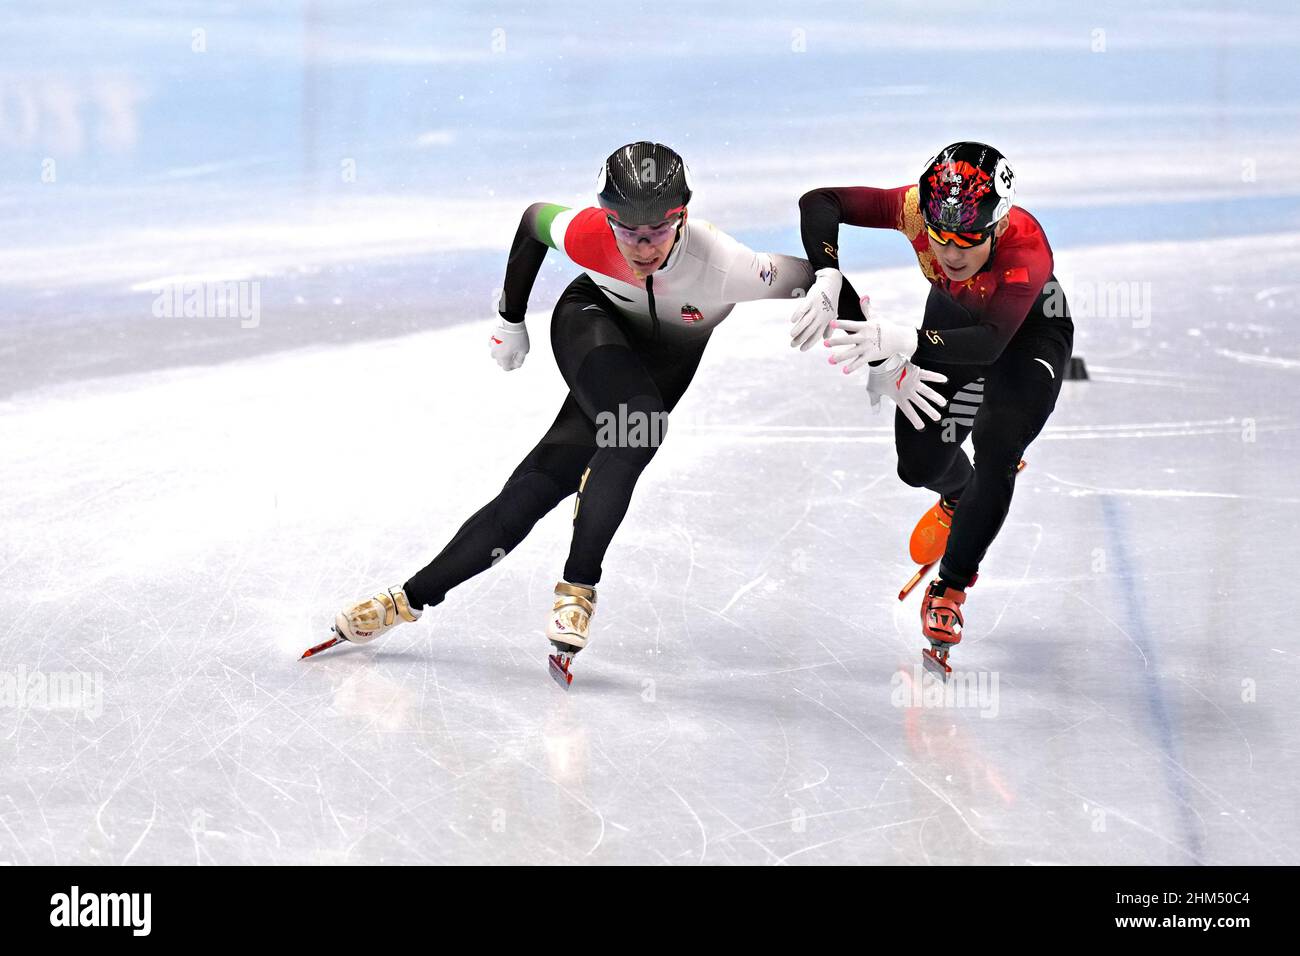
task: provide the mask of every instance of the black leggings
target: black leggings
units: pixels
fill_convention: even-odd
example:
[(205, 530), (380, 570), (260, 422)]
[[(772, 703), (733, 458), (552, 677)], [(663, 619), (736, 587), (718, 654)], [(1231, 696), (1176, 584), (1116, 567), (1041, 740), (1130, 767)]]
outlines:
[[(969, 584), (1009, 512), (1018, 466), (1026, 448), (1043, 428), (1055, 405), (1072, 350), (1073, 326), (1068, 314), (1057, 318), (1032, 313), (992, 366), (925, 364), (927, 368), (947, 374), (948, 383), (932, 386), (949, 400), (943, 419), (918, 432), (899, 411), (894, 418), (899, 477), (909, 485), (924, 487), (951, 498), (960, 498), (939, 574), (949, 583), (963, 587)], [(949, 327), (952, 310), (962, 308), (938, 289), (932, 289), (926, 308), (925, 328)], [(973, 432), (974, 464), (960, 445)]]
[(564, 580), (594, 586), (600, 580), (604, 555), (629, 506), (636, 481), (655, 454), (668, 417), (690, 383), (709, 338), (668, 344), (651, 341), (629, 325), (586, 274), (570, 282), (554, 309), (551, 327), (552, 350), (570, 391), (549, 430), (515, 470), (496, 497), (468, 519), (436, 558), (404, 584), (404, 589), (413, 608), (439, 604), (451, 588), (490, 567), (522, 541), (537, 521), (568, 496), (578, 492), (570, 551), (564, 570)]

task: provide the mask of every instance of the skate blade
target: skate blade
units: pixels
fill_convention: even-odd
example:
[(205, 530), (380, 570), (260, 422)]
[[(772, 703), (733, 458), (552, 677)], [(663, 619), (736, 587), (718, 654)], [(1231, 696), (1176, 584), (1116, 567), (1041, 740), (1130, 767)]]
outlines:
[(910, 594), (934, 565), (934, 562), (920, 566), (899, 593), (898, 598), (901, 602)]
[(574, 677), (568, 668), (573, 658), (561, 659), (560, 655), (548, 655), (548, 665), (550, 675), (563, 690), (568, 690)]
[(330, 629), (335, 635), (327, 640), (306, 650), (299, 659), (300, 661), (306, 659), (345, 641), (345, 638), (341, 637), (334, 628)]
[(932, 648), (922, 649), (923, 664), (927, 670), (941, 680), (946, 682), (952, 673), (952, 668), (947, 664), (948, 651), (939, 652)]

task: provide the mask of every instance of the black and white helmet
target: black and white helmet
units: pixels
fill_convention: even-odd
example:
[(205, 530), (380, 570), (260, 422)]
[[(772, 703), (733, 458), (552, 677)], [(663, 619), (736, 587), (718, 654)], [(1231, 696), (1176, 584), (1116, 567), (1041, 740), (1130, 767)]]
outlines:
[(660, 223), (683, 211), (691, 198), (692, 192), (688, 170), (680, 155), (662, 144), (640, 141), (625, 145), (610, 155), (599, 171), (597, 190), (599, 205), (620, 223), (630, 226)]

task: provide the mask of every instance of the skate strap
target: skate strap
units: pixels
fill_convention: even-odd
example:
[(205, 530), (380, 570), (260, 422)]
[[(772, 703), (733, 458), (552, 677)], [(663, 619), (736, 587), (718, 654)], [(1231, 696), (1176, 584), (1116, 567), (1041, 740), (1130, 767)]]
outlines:
[(379, 604), (383, 610), (382, 622), (384, 627), (390, 627), (395, 624), (398, 615), (407, 622), (413, 622), (419, 619), (419, 614), (412, 611), (403, 589), (399, 588), (394, 591), (386, 591), (376, 594), (373, 600)]
[(959, 606), (964, 603), (966, 596), (966, 591), (952, 587), (943, 586), (942, 591), (938, 590), (941, 582), (936, 578), (930, 585), (928, 597), (931, 604), (939, 606), (946, 605)]
[(579, 585), (574, 585), (561, 581), (555, 585), (554, 593), (558, 596), (563, 595), (580, 599), (584, 603), (595, 606), (596, 601), (596, 592), (594, 588), (590, 588)]
[(583, 610), (589, 617), (594, 615), (594, 606), (591, 602), (580, 596), (574, 595), (572, 596), (561, 596), (557, 598), (553, 608), (553, 612), (559, 612), (567, 608), (573, 607), (577, 607)]
[(374, 600), (380, 605), (383, 610), (383, 614), (382, 623), (384, 627), (390, 627), (395, 623), (396, 615), (396, 605), (394, 600), (390, 593), (386, 591), (378, 593), (374, 596)]
[(390, 592), (395, 604), (397, 612), (406, 622), (415, 622), (420, 617), (419, 613), (415, 612), (410, 608), (409, 601), (402, 588), (398, 588)]

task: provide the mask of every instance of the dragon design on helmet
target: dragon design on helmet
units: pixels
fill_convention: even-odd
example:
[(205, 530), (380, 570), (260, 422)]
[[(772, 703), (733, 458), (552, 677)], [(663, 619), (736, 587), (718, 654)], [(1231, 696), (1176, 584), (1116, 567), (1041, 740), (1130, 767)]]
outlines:
[(936, 228), (954, 232), (976, 231), (983, 227), (978, 222), (980, 201), (994, 189), (992, 179), (988, 173), (965, 161), (958, 160), (949, 162), (935, 162), (928, 175), (929, 198), (924, 211), (925, 219)]

